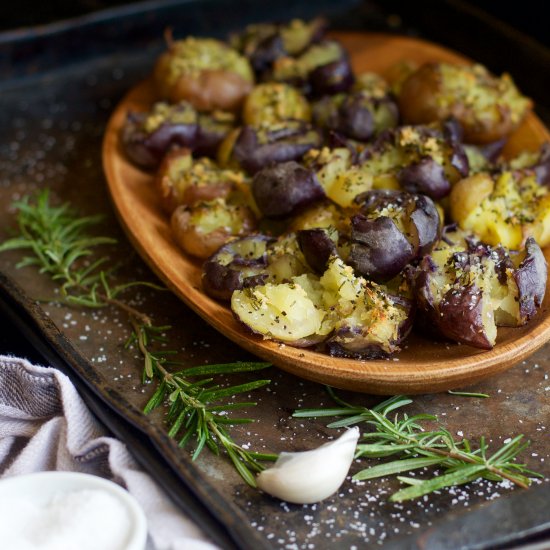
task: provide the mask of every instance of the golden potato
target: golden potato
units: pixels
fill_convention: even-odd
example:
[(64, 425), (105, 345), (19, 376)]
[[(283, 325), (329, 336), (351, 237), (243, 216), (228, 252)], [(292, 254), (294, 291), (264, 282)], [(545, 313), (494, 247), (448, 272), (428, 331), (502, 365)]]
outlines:
[(510, 134), (521, 122), (533, 103), (518, 91), (511, 77), (505, 73), (499, 78), (494, 77), (482, 65), (463, 66), (444, 63), (426, 63), (408, 77), (402, 84), (399, 96), (400, 111), (405, 123), (420, 124), (444, 120), (451, 116), (457, 119), (463, 127), (465, 141), (471, 143), (488, 143), (496, 141)]
[(171, 225), (173, 234), (176, 241), (186, 253), (201, 259), (205, 259), (209, 257), (231, 238), (248, 235), (255, 229), (256, 221), (251, 211), (246, 206), (226, 204), (221, 198), (217, 200), (203, 203), (191, 207), (180, 205), (173, 213), (171, 217)]
[(453, 187), (450, 197), (450, 210), (452, 219), (457, 222), (462, 229), (474, 232), (482, 241), (494, 246), (501, 244), (508, 248), (516, 250), (522, 248), (527, 238), (532, 236), (542, 248), (550, 244), (550, 193), (547, 187), (539, 185), (534, 176), (508, 171), (494, 177), (487, 173), (480, 173), (460, 181)]
[(154, 69), (153, 78), (159, 94), (163, 98), (175, 102), (187, 99), (199, 111), (212, 111), (216, 109), (232, 111), (237, 110), (252, 87), (254, 80), (253, 72), (246, 58), (222, 42), (214, 39), (189, 37), (184, 40), (176, 41), (168, 40), (168, 50), (159, 57)]
[(311, 109), (307, 100), (296, 88), (284, 83), (264, 83), (255, 87), (246, 99), (243, 108), (243, 120), (245, 124), (254, 125), (271, 124), (280, 122), (291, 119), (309, 121), (311, 120)]
[(168, 213), (172, 213), (179, 205), (191, 205), (219, 198), (227, 198), (231, 193), (244, 186), (245, 177), (242, 172), (219, 168), (215, 162), (208, 158), (193, 159), (190, 149), (178, 149), (171, 152), (165, 157), (155, 178), (155, 184), (159, 192), (162, 206)]

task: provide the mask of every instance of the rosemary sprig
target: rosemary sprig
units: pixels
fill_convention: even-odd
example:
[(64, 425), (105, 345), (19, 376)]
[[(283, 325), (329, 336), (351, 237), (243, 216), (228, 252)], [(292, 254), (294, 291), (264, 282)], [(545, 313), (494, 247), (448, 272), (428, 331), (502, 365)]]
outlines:
[(66, 204), (55, 206), (51, 205), (48, 190), (43, 190), (33, 201), (27, 197), (12, 204), (18, 210), (17, 219), (19, 235), (0, 244), (0, 252), (16, 249), (26, 249), (32, 253), (24, 257), (15, 267), (36, 266), (43, 273), (59, 284), (62, 300), (70, 304), (94, 308), (101, 308), (113, 304), (144, 323), (150, 323), (149, 317), (119, 299), (119, 295), (133, 286), (145, 286), (161, 290), (159, 286), (148, 282), (140, 281), (113, 286), (109, 280), (116, 268), (102, 269), (109, 259), (106, 255), (90, 262), (97, 246), (115, 244), (117, 240), (106, 237), (92, 237), (86, 234), (89, 229), (101, 221), (102, 216), (91, 216), (81, 217)]
[[(277, 455), (259, 453), (246, 450), (232, 439), (225, 426), (229, 424), (241, 424), (255, 421), (248, 418), (237, 418), (226, 416), (228, 411), (246, 408), (257, 404), (253, 402), (236, 402), (220, 405), (216, 403), (221, 399), (248, 392), (266, 385), (270, 380), (258, 380), (238, 385), (225, 387), (213, 383), (211, 375), (250, 372), (266, 368), (269, 364), (258, 362), (243, 362), (193, 367), (170, 373), (165, 366), (179, 364), (168, 360), (166, 352), (153, 352), (148, 347), (150, 343), (165, 341), (162, 332), (168, 327), (156, 327), (141, 325), (133, 321), (133, 331), (128, 344), (136, 343), (144, 358), (145, 367), (143, 373), (144, 380), (157, 380), (159, 385), (143, 410), (148, 413), (166, 402), (170, 403), (167, 418), (170, 428), (168, 433), (170, 437), (178, 438), (180, 446), (185, 446), (194, 435), (197, 443), (192, 459), (196, 459), (205, 446), (218, 455), (220, 443), (243, 479), (251, 486), (256, 487), (254, 472), (258, 473), (264, 469), (259, 460), (276, 460)], [(196, 377), (202, 377), (196, 381), (189, 380)]]
[(416, 498), (448, 486), (460, 485), (481, 478), (499, 481), (505, 479), (526, 489), (531, 482), (530, 477), (540, 477), (540, 475), (526, 468), (524, 464), (517, 463), (514, 459), (529, 445), (520, 434), (513, 438), (492, 454), (488, 455), (488, 447), (485, 438), (481, 437), (477, 449), (473, 450), (469, 440), (455, 441), (451, 433), (440, 425), (435, 429), (426, 429), (424, 422), (438, 422), (434, 415), (420, 414), (412, 416), (396, 413), (391, 419), (389, 414), (411, 403), (411, 399), (405, 396), (395, 396), (371, 408), (352, 405), (339, 398), (330, 387), (326, 389), (339, 407), (330, 409), (305, 409), (296, 411), (293, 416), (302, 418), (336, 416), (344, 418), (328, 424), (329, 427), (337, 428), (365, 422), (372, 430), (362, 435), (367, 442), (357, 446), (356, 457), (377, 458), (398, 457), (394, 460), (359, 471), (354, 477), (355, 480), (365, 480), (399, 474), (430, 466), (443, 469), (444, 473), (425, 480), (398, 476), (399, 480), (409, 485), (393, 494), (390, 500), (399, 502)]
[(0, 245), (0, 251), (23, 249), (31, 252), (18, 263), (16, 267), (34, 266), (60, 285), (61, 300), (73, 305), (98, 308), (113, 305), (126, 312), (132, 327), (132, 333), (126, 345), (137, 345), (144, 363), (142, 381), (156, 381), (157, 387), (144, 409), (145, 414), (164, 404), (168, 403), (167, 420), (170, 437), (178, 438), (181, 447), (194, 438), (196, 442), (193, 459), (197, 458), (205, 446), (218, 455), (222, 446), (238, 472), (249, 485), (256, 486), (254, 473), (263, 470), (260, 460), (276, 460), (276, 455), (257, 453), (246, 449), (236, 443), (227, 429), (228, 425), (253, 422), (250, 418), (232, 418), (227, 412), (253, 406), (253, 402), (219, 402), (236, 395), (248, 392), (268, 384), (270, 380), (260, 380), (238, 385), (223, 387), (213, 382), (212, 375), (257, 371), (271, 365), (264, 363), (249, 362), (202, 366), (170, 372), (167, 366), (182, 365), (168, 359), (175, 351), (152, 351), (151, 346), (166, 341), (164, 334), (171, 326), (154, 326), (150, 317), (119, 298), (122, 293), (135, 286), (143, 286), (165, 290), (157, 285), (142, 281), (113, 285), (112, 276), (116, 268), (104, 269), (109, 260), (106, 255), (94, 260), (97, 246), (115, 244), (115, 239), (89, 236), (86, 232), (100, 221), (100, 216), (81, 217), (66, 204), (55, 206), (50, 204), (49, 193), (45, 189), (33, 202), (28, 198), (15, 202), (19, 234)]

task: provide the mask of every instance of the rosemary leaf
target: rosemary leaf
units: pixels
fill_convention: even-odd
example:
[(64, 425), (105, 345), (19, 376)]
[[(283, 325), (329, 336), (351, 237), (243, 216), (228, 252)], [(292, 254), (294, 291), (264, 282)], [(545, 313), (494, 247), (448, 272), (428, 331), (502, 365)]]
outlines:
[(452, 395), (468, 397), (485, 398), (489, 398), (490, 396), (489, 395), (484, 393), (468, 392), (458, 391), (448, 390), (447, 394), (448, 393)]
[(427, 458), (423, 457), (419, 458), (403, 459), (378, 465), (362, 470), (353, 476), (353, 479), (357, 481), (377, 478), (396, 474), (430, 466), (436, 465), (445, 460), (444, 457)]
[(470, 465), (456, 471), (433, 478), (400, 490), (395, 493), (390, 497), (390, 501), (395, 502), (402, 502), (408, 500), (414, 499), (433, 492), (448, 486), (454, 486), (467, 483), (479, 478), (484, 469), (483, 465)]

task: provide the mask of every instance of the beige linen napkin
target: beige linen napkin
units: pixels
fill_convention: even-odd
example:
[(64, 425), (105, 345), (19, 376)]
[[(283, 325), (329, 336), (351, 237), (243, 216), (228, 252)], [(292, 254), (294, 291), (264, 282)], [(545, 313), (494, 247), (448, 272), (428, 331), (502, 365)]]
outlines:
[(209, 543), (200, 531), (172, 502), (150, 476), (141, 470), (123, 443), (111, 437), (107, 437), (81, 399), (68, 377), (55, 369), (33, 365), (24, 359), (0, 355), (0, 478), (46, 470), (59, 470), (80, 472), (97, 475), (113, 480), (127, 489), (141, 505), (147, 518), (149, 531), (148, 550), (215, 550), (215, 546)]

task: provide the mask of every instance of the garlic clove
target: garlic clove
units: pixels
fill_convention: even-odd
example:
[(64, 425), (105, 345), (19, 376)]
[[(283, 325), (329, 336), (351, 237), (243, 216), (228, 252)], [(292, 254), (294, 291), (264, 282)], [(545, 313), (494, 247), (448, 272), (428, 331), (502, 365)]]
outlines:
[(355, 427), (348, 430), (337, 439), (324, 444), (317, 448), (309, 451), (288, 453), (282, 452), (272, 468), (263, 471), (257, 477), (257, 485), (263, 491), (284, 501), (301, 504), (306, 504), (318, 502), (330, 496), (336, 492), (345, 480), (354, 457), (355, 450), (359, 435), (359, 429)]

